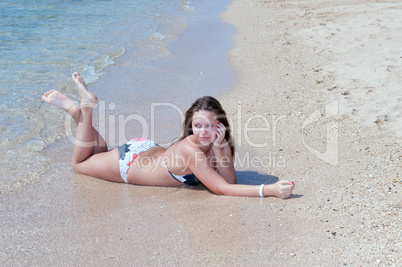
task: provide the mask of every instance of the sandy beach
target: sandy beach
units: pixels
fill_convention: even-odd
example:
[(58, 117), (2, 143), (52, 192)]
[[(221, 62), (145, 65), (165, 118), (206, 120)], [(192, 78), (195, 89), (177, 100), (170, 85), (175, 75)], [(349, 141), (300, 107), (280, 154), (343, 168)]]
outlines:
[[(70, 140), (65, 140), (46, 149), (45, 156), (56, 159), (46, 176), (15, 194), (2, 195), (0, 200), (2, 215), (0, 258), (1, 266), (108, 266), (112, 265), (135, 266), (400, 266), (402, 253), (402, 215), (401, 188), (402, 184), (401, 93), (402, 72), (401, 25), (402, 4), (395, 1), (272, 1), (234, 0), (222, 16), (223, 20), (237, 29), (233, 37), (234, 46), (228, 53), (228, 60), (237, 76), (229, 93), (217, 96), (230, 117), (236, 144), (236, 164), (239, 183), (257, 184), (275, 182), (278, 178), (293, 180), (297, 186), (291, 199), (224, 197), (214, 195), (202, 186), (174, 188), (131, 186), (111, 183), (73, 173), (70, 164), (72, 150)], [(97, 89), (108, 83), (125, 66), (117, 66), (91, 88)], [(121, 90), (131, 82), (127, 74), (115, 87)], [(179, 106), (194, 101), (181, 96)], [(100, 92), (100, 98), (106, 98), (109, 92)], [(142, 103), (143, 113), (148, 112), (146, 104)]]
[[(287, 201), (264, 200), (266, 205), (274, 201), (277, 206), (266, 210), (273, 218), (279, 217), (276, 225), (281, 235), (271, 235), (268, 231), (257, 237), (268, 241), (265, 245), (266, 255), (265, 259), (273, 265), (310, 266), (396, 266), (401, 263), (401, 175), (402, 167), (401, 124), (401, 50), (398, 46), (402, 36), (396, 28), (400, 17), (401, 5), (395, 1), (344, 1), (331, 2), (323, 1), (235, 1), (224, 16), (225, 20), (235, 25), (238, 30), (235, 36), (235, 47), (230, 52), (230, 59), (241, 77), (229, 97), (225, 97), (224, 105), (230, 107), (234, 120), (241, 119), (243, 127), (237, 127), (237, 137), (242, 137), (242, 144), (246, 147), (251, 144), (255, 153), (261, 157), (268, 154), (283, 164), (273, 164), (257, 171), (282, 178), (294, 180), (296, 184), (295, 197)], [(244, 134), (247, 120), (261, 130)]]

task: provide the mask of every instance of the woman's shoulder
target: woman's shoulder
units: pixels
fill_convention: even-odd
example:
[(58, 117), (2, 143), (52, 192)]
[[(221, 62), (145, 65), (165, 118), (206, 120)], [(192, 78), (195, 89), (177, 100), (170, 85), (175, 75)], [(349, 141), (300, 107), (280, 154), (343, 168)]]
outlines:
[(184, 154), (193, 154), (198, 152), (202, 152), (201, 148), (199, 146), (195, 141), (192, 135), (189, 136), (173, 144), (169, 149), (171, 148), (173, 150), (177, 153)]

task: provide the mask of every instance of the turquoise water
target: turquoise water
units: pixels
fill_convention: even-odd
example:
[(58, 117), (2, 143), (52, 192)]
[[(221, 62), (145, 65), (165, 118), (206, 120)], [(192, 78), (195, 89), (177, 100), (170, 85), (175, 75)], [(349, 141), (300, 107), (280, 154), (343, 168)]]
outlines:
[(79, 71), (89, 84), (97, 81), (108, 67), (112, 65), (117, 58), (128, 53), (143, 57), (154, 57), (163, 56), (166, 51), (166, 43), (175, 38), (186, 26), (186, 17), (193, 12), (193, 8), (189, 2), (177, 0), (95, 0), (78, 1), (38, 0), (34, 1), (26, 0), (15, 1), (3, 0), (0, 4), (0, 113), (0, 148), (1, 160), (0, 193), (12, 192), (27, 183), (39, 179), (40, 175), (47, 170), (47, 160), (42, 151), (51, 144), (65, 137), (59, 128), (63, 126), (60, 113), (57, 109), (41, 109), (40, 97), (46, 91), (52, 89), (62, 90), (69, 96), (73, 94), (74, 88), (70, 76), (72, 72)]

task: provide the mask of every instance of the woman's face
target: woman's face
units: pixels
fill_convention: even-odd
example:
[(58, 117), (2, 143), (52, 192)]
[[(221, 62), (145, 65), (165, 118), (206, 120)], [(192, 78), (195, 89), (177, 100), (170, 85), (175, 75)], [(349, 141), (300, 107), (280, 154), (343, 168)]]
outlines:
[(197, 142), (202, 145), (208, 145), (212, 143), (212, 142), (211, 138), (214, 137), (215, 132), (217, 128), (217, 126), (218, 120), (215, 119), (216, 115), (215, 113), (208, 111), (204, 110), (200, 110), (202, 111), (195, 112), (192, 119), (192, 126), (193, 134), (196, 139)]

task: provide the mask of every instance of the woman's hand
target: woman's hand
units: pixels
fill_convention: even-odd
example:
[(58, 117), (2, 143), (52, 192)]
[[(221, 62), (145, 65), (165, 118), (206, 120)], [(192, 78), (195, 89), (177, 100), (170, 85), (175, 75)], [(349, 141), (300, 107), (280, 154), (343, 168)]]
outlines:
[(219, 122), (217, 124), (216, 130), (212, 138), (213, 146), (214, 148), (218, 147), (221, 148), (223, 147), (223, 143), (225, 139), (226, 128), (223, 123)]
[(264, 196), (270, 196), (272, 195), (282, 199), (290, 197), (295, 186), (294, 183), (286, 180), (281, 180), (272, 185), (266, 185), (264, 188)]

